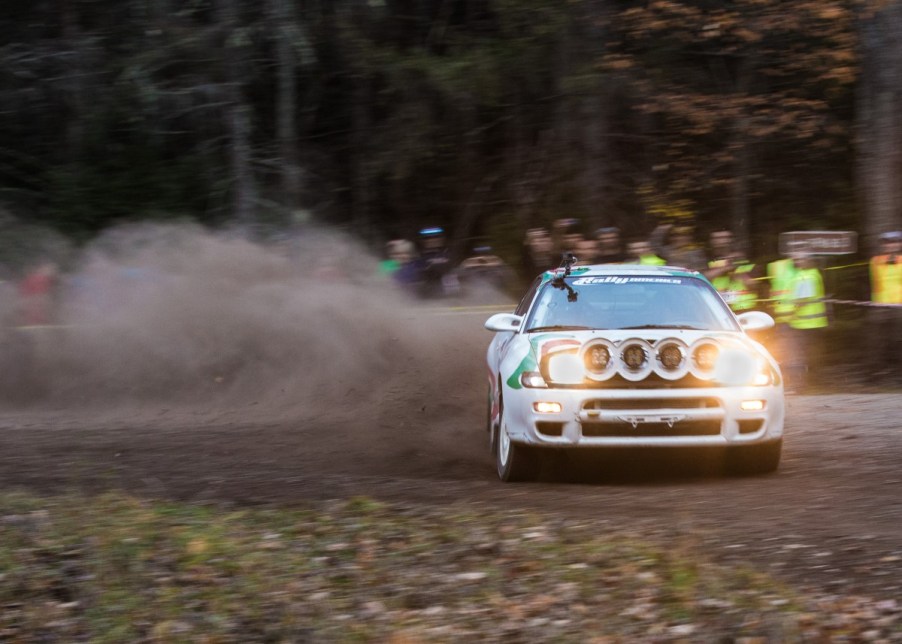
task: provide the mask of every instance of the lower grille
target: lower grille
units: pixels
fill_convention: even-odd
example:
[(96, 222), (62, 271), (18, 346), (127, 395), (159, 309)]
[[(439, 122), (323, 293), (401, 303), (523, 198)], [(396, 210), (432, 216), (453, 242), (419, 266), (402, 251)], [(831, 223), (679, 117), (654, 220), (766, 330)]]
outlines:
[(586, 437), (630, 437), (705, 436), (719, 435), (721, 431), (721, 422), (717, 420), (698, 420), (694, 421), (684, 421), (675, 423), (671, 426), (666, 423), (640, 423), (634, 427), (629, 423), (582, 423), (582, 434)]
[(564, 422), (538, 421), (536, 424), (536, 428), (538, 432), (544, 435), (552, 437), (562, 437)]
[(739, 434), (751, 434), (760, 430), (763, 425), (764, 421), (760, 419), (753, 419), (749, 420), (738, 420)]
[(716, 397), (680, 397), (678, 398), (602, 398), (590, 400), (583, 405), (583, 409), (590, 410), (647, 410), (670, 409), (705, 409), (718, 408), (722, 405)]

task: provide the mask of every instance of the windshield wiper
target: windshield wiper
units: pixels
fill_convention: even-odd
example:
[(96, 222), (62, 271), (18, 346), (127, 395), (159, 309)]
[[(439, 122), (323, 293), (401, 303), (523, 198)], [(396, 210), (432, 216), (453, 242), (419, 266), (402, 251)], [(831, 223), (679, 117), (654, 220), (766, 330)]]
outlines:
[(644, 325), (640, 325), (621, 327), (620, 328), (625, 330), (648, 329), (671, 329), (694, 330), (706, 330), (698, 326), (682, 324), (646, 324)]
[(532, 332), (547, 331), (581, 330), (593, 330), (594, 327), (575, 325), (551, 325), (545, 326), (533, 327), (525, 331), (528, 333)]

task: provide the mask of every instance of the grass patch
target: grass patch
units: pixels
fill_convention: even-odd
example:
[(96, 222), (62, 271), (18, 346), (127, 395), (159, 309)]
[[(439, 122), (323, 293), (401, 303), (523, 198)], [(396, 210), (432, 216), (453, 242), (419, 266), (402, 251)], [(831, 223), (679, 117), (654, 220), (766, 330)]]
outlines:
[[(45, 498), (20, 495), (0, 495), (0, 640), (27, 641), (377, 641), (411, 642), (473, 639), (578, 642), (590, 635), (653, 639), (764, 637), (771, 641), (831, 637), (841, 625), (843, 636), (875, 627), (854, 615), (864, 614), (861, 598), (811, 597), (790, 590), (754, 570), (717, 567), (686, 544), (655, 544), (587, 522), (568, 524), (555, 517), (484, 509), (477, 505), (437, 509), (396, 507), (358, 497), (313, 511), (258, 509), (236, 511), (201, 505), (154, 502), (121, 495)], [(881, 622), (881, 633), (900, 634), (898, 619)], [(851, 616), (837, 622), (837, 610)]]

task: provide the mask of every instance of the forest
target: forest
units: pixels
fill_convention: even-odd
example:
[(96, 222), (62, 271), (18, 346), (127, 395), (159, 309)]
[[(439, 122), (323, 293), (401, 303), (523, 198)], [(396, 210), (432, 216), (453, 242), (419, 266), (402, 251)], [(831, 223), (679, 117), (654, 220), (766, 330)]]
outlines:
[(778, 233), (790, 230), (855, 230), (867, 251), (880, 232), (900, 228), (902, 205), (902, 2), (895, 0), (68, 0), (3, 3), (0, 13), (0, 227), (45, 227), (79, 243), (120, 222), (188, 219), (212, 227), (237, 224), (264, 236), (312, 221), (340, 228), (378, 249), (387, 238), (412, 236), (422, 226), (444, 226), (459, 256), (477, 239), (487, 239), (508, 257), (515, 253), (526, 229), (563, 217), (579, 217), (588, 227), (618, 226), (626, 239), (644, 236), (660, 221), (690, 221), (702, 232), (730, 228), (755, 256), (774, 255)]

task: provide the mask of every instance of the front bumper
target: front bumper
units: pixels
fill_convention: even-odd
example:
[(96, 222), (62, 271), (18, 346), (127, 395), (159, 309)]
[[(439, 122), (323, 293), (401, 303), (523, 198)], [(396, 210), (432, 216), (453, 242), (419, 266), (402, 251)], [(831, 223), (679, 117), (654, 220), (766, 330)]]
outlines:
[[(505, 423), (512, 440), (516, 442), (553, 447), (678, 447), (748, 445), (771, 442), (783, 436), (785, 408), (782, 385), (761, 387), (721, 387), (661, 390), (613, 389), (520, 389), (505, 409)], [(537, 413), (534, 408), (535, 402), (558, 402), (562, 407), (559, 413)], [(762, 409), (744, 410), (740, 404), (749, 401), (760, 401)]]

